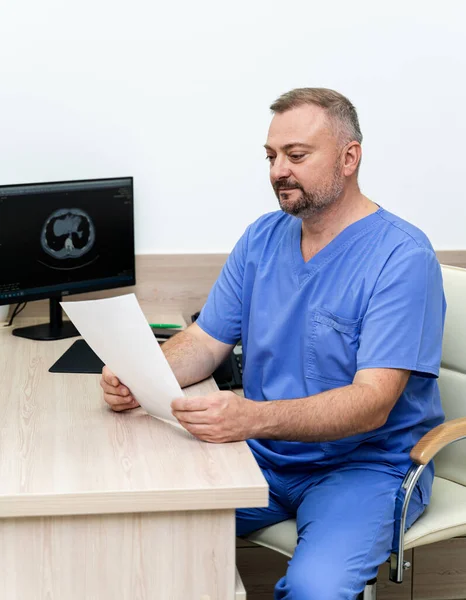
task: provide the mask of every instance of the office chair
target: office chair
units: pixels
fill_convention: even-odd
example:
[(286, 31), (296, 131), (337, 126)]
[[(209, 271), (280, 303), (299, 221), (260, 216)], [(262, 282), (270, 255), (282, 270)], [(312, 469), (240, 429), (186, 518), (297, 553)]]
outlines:
[[(404, 559), (404, 550), (460, 536), (466, 535), (466, 441), (456, 444), (452, 444), (466, 437), (466, 269), (442, 265), (447, 308), (439, 385), (446, 422), (430, 431), (415, 445), (410, 454), (412, 465), (401, 484), (405, 491), (405, 500), (396, 517), (396, 530), (397, 550), (390, 555), (389, 577), (392, 582), (401, 583), (403, 579), (403, 571), (411, 566)], [(288, 520), (252, 533), (246, 538), (252, 542), (291, 557), (296, 545), (297, 536), (295, 520)], [(416, 483), (425, 467), (435, 456), (435, 475), (431, 501), (425, 512), (405, 534), (405, 525), (408, 505)], [(376, 579), (368, 581), (364, 591), (358, 596), (358, 600), (376, 600)]]

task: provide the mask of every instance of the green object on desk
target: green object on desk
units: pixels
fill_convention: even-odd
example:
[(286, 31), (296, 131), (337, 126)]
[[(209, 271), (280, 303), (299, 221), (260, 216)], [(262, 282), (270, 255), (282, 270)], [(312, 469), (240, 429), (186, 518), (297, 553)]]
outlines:
[(181, 328), (182, 326), (183, 325), (175, 324), (161, 324), (159, 323), (153, 324), (151, 322), (150, 327), (158, 329), (162, 329), (177, 328)]

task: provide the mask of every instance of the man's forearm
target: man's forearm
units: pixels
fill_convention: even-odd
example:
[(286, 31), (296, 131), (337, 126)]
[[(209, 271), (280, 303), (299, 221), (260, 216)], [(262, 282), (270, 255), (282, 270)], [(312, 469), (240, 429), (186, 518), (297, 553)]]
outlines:
[(209, 349), (200, 341), (187, 330), (179, 333), (168, 340), (162, 345), (162, 349), (181, 387), (185, 387), (191, 385), (209, 377), (213, 372), (217, 366), (215, 358)]
[(251, 417), (251, 438), (279, 439), (283, 440), (309, 442), (331, 441), (376, 429), (384, 424), (391, 408), (390, 404), (382, 408), (380, 398), (372, 387), (364, 384), (353, 384), (311, 396), (298, 399), (255, 402), (250, 405)]

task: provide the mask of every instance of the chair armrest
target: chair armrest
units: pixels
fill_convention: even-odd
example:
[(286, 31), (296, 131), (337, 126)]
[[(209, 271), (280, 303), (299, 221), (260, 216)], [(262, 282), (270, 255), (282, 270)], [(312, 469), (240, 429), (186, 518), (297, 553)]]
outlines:
[(397, 537), (396, 550), (391, 555), (389, 576), (390, 580), (400, 584), (403, 580), (403, 570), (406, 564), (404, 560), (404, 535), (408, 505), (413, 491), (425, 467), (439, 451), (450, 444), (466, 437), (466, 418), (450, 420), (436, 427), (423, 436), (411, 450), (410, 457), (413, 462), (402, 483), (401, 490), (405, 492), (403, 503), (398, 503), (395, 509), (395, 540)]
[(418, 465), (427, 465), (440, 450), (452, 443), (466, 437), (466, 418), (460, 418), (448, 421), (436, 427), (423, 436), (413, 448), (410, 453), (410, 457), (413, 462)]

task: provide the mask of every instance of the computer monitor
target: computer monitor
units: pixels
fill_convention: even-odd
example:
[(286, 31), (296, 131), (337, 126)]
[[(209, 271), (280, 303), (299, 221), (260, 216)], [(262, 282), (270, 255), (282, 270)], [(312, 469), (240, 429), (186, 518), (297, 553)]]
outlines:
[(134, 221), (133, 204), (133, 177), (116, 178), (0, 186), (0, 305), (50, 298), (50, 323), (12, 330), (14, 335), (36, 340), (55, 340), (80, 335), (72, 323), (63, 319), (59, 301), (67, 295), (135, 285)]

